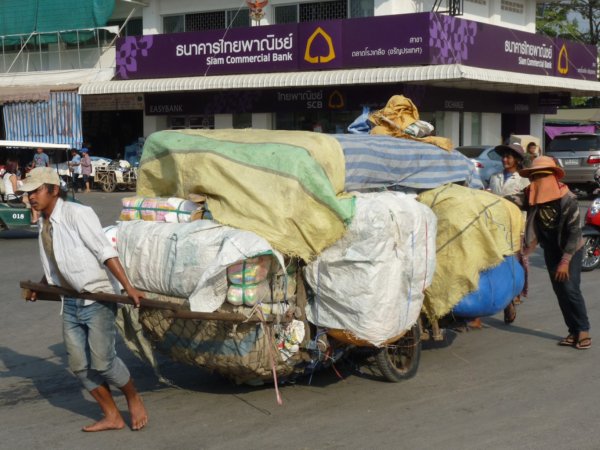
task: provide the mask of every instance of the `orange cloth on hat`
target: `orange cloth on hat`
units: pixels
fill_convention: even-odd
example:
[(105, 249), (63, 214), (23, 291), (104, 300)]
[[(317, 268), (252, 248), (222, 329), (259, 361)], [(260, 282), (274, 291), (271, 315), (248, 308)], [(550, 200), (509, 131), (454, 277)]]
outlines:
[(555, 175), (548, 175), (546, 176), (531, 180), (529, 187), (529, 204), (533, 206), (533, 205), (545, 203), (562, 198), (564, 196), (569, 192), (568, 186), (559, 182)]

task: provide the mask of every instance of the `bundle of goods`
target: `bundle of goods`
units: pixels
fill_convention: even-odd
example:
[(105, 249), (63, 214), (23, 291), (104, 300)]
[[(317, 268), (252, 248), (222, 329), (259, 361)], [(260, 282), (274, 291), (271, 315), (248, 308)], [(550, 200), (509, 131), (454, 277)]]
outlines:
[(206, 195), (209, 211), (218, 223), (250, 231), (267, 239), (275, 249), (287, 255), (300, 257), (308, 261), (341, 237), (354, 212), (354, 198), (344, 193), (344, 156), (340, 145), (333, 137), (317, 133), (294, 131), (250, 130), (174, 130), (154, 133), (146, 140), (138, 174), (137, 194), (141, 196), (175, 196), (186, 199), (190, 193)]
[(227, 301), (231, 304), (235, 306), (243, 305), (248, 306), (253, 306), (270, 298), (270, 287), (268, 277), (271, 267), (271, 263), (272, 259), (271, 255), (261, 255), (254, 258), (246, 259), (235, 264), (231, 265), (227, 268), (227, 277), (229, 282), (229, 286), (227, 292)]
[[(140, 311), (139, 319), (145, 334), (152, 341), (155, 348), (177, 361), (209, 369), (240, 383), (257, 383), (272, 379), (274, 367), (278, 376), (287, 376), (300, 370), (299, 346), (305, 336), (305, 316), (296, 306), (295, 288), (296, 266), (294, 261), (284, 262), (265, 240), (249, 232), (233, 229), (205, 219), (189, 223), (172, 224), (140, 221), (125, 222), (105, 228), (106, 235), (117, 248), (128, 276), (135, 286), (147, 292), (147, 298), (179, 304), (189, 311), (243, 314), (250, 317), (258, 307), (266, 321), (272, 314), (282, 318), (290, 310), (293, 317), (301, 318), (274, 324), (266, 323), (236, 323), (219, 320), (193, 320), (171, 317), (161, 309), (144, 309)], [(145, 354), (150, 346), (144, 340), (144, 336), (136, 336), (135, 341), (129, 338), (127, 345), (139, 354)]]
[(211, 312), (219, 308), (226, 299), (228, 290), (227, 275), (228, 266), (255, 256), (271, 252), (282, 267), (283, 263), (280, 255), (274, 251), (267, 241), (251, 232), (223, 226), (213, 221), (200, 220), (195, 222), (175, 224), (142, 221), (122, 222), (118, 225), (117, 240), (117, 247), (121, 261), (129, 278), (136, 287), (145, 291), (189, 299), (191, 311)]
[[(140, 314), (140, 321), (145, 331), (157, 350), (176, 361), (210, 370), (228, 378), (237, 383), (258, 384), (272, 380), (274, 368), (278, 377), (286, 377), (303, 370), (299, 350), (299, 346), (304, 338), (305, 329), (303, 321), (295, 320), (279, 324), (247, 323), (235, 324), (227, 321), (207, 320), (201, 321), (169, 317), (163, 310), (153, 309), (141, 309)], [(225, 303), (218, 312), (247, 313), (249, 309), (242, 306), (238, 307)], [(181, 299), (159, 295), (147, 295), (153, 299), (173, 302)], [(293, 305), (294, 298), (288, 298)]]
[(308, 320), (317, 326), (345, 331), (378, 347), (394, 337), (399, 337), (417, 321), (423, 304), (423, 291), (431, 282), (436, 264), (435, 250), (436, 218), (429, 208), (419, 203), (411, 196), (396, 191), (365, 194), (357, 194), (356, 214), (345, 236), (307, 265), (304, 272), (306, 280), (314, 292), (314, 298), (307, 312)]
[[(514, 296), (513, 292), (521, 286), (522, 272), (511, 262), (515, 259), (508, 259), (504, 267), (505, 258), (514, 256), (519, 252), (524, 224), (522, 213), (514, 204), (494, 194), (450, 184), (420, 194), (417, 199), (432, 209), (438, 219), (436, 271), (431, 286), (426, 290), (424, 309), (430, 319), (435, 320), (449, 313), (464, 298), (470, 294), (475, 293), (467, 302), (479, 302), (477, 310), (490, 315), (502, 310)], [(503, 296), (494, 298), (488, 295), (498, 283), (512, 287), (493, 294)], [(480, 276), (487, 271), (485, 283), (492, 282), (489, 290), (480, 281)], [(498, 271), (489, 271), (498, 266)], [(504, 270), (507, 266), (512, 270)], [(473, 312), (477, 308), (470, 307)]]
[(394, 95), (388, 101), (385, 107), (378, 111), (372, 113), (369, 117), (369, 121), (374, 125), (370, 132), (375, 135), (380, 134), (416, 140), (433, 144), (445, 150), (450, 151), (453, 147), (451, 140), (443, 137), (431, 135), (434, 129), (432, 125), (427, 122), (420, 120), (417, 108), (411, 100), (401, 95)]
[(516, 256), (507, 256), (502, 263), (497, 266), (480, 273), (479, 285), (477, 290), (466, 295), (452, 310), (453, 314), (460, 317), (473, 318), (488, 316), (493, 315), (507, 307), (511, 300), (522, 292), (525, 281), (525, 273), (523, 268)]
[(124, 221), (140, 220), (172, 223), (189, 222), (192, 216), (192, 213), (198, 209), (199, 205), (191, 201), (173, 197), (166, 198), (154, 197), (127, 197), (122, 199), (122, 209), (120, 215), (119, 220)]
[(333, 135), (340, 144), (344, 152), (346, 168), (346, 191), (378, 189), (394, 186), (419, 190), (436, 188), (447, 183), (462, 183), (474, 189), (483, 189), (483, 183), (472, 162), (458, 151), (447, 152), (429, 143), (386, 136), (366, 135)]

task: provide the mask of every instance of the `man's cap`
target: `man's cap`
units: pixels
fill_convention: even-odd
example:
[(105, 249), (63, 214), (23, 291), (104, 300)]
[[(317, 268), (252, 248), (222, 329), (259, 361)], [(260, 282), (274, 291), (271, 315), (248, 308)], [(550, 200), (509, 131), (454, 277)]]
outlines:
[(557, 179), (563, 178), (565, 174), (564, 170), (556, 164), (554, 158), (547, 156), (539, 156), (532, 161), (532, 165), (528, 168), (519, 170), (519, 174), (523, 177), (530, 177), (536, 173), (541, 174), (546, 174), (550, 172), (555, 175)]
[(30, 171), (28, 175), (24, 181), (22, 186), (18, 188), (18, 193), (34, 191), (44, 184), (60, 185), (60, 179), (55, 169), (48, 167), (36, 167)]
[(81, 153), (88, 153), (89, 150), (88, 149), (84, 147), (83, 149), (82, 147), (81, 151), (80, 149)]
[(525, 156), (525, 152), (522, 147), (518, 144), (512, 143), (514, 144), (496, 146), (494, 150), (500, 155), (502, 155), (508, 152), (512, 153), (514, 155), (518, 158), (522, 160)]

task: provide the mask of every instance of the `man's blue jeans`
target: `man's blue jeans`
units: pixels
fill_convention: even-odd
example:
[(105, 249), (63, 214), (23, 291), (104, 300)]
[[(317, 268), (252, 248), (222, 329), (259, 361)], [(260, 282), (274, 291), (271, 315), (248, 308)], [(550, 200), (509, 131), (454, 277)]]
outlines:
[(66, 297), (64, 301), (63, 320), (63, 334), (68, 356), (69, 367), (89, 392), (106, 382), (122, 388), (130, 379), (130, 373), (121, 359), (117, 357), (115, 347), (116, 330), (115, 321), (117, 304), (96, 302), (87, 306), (83, 306), (85, 300)]

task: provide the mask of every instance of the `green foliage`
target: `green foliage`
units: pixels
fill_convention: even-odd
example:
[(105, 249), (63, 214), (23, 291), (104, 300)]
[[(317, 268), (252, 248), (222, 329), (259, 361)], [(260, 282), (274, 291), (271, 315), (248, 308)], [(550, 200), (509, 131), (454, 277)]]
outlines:
[(600, 0), (570, 0), (568, 1), (548, 2), (538, 4), (537, 10), (536, 25), (538, 33), (553, 37), (563, 38), (582, 42), (594, 45), (599, 43), (600, 27)]

